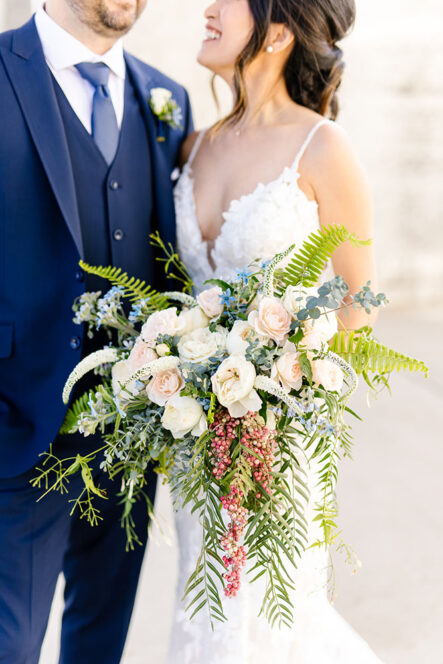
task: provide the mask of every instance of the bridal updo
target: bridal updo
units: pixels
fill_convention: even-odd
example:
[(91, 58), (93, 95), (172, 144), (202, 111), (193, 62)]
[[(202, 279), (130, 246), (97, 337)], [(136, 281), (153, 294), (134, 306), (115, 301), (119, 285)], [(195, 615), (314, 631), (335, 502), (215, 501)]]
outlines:
[(283, 73), (288, 91), (293, 101), (332, 119), (337, 117), (339, 106), (336, 92), (341, 82), (344, 69), (343, 54), (337, 43), (345, 37), (353, 26), (355, 18), (355, 0), (247, 0), (255, 23), (253, 33), (247, 45), (239, 56), (235, 65), (235, 81), (236, 103), (233, 112), (222, 123), (236, 123), (244, 114), (247, 102), (244, 78), (244, 71), (247, 66), (263, 49), (271, 23), (285, 24), (294, 36), (294, 45), (285, 65)]

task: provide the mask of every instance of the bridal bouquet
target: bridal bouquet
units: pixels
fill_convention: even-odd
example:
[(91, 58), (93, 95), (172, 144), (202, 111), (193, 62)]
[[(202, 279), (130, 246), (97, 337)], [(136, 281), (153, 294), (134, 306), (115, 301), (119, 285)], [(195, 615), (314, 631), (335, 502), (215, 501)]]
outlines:
[(147, 498), (145, 472), (150, 462), (169, 483), (178, 504), (189, 507), (198, 514), (202, 530), (202, 548), (185, 592), (192, 616), (207, 605), (211, 621), (225, 619), (221, 596), (235, 597), (247, 559), (251, 581), (264, 577), (267, 584), (261, 609), (271, 624), (291, 624), (293, 607), (290, 597), (293, 573), (308, 542), (306, 460), (317, 459), (320, 464), (321, 501), (314, 507), (323, 537), (313, 545), (328, 546), (337, 538), (335, 493), (339, 458), (350, 454), (349, 398), (356, 388), (358, 375), (362, 375), (374, 391), (386, 384), (392, 370), (428, 371), (424, 364), (380, 345), (368, 327), (351, 332), (337, 330), (336, 311), (349, 306), (369, 311), (386, 303), (384, 294), (373, 294), (369, 283), (353, 295), (340, 275), (318, 286), (324, 268), (336, 248), (344, 242), (363, 244), (343, 227), (333, 226), (314, 232), (298, 252), (291, 247), (264, 264), (261, 259), (239, 271), (233, 281), (208, 280), (208, 288), (193, 298), (191, 283), (177, 255), (154, 235), (153, 242), (164, 250), (167, 273), (175, 270), (184, 290), (160, 293), (113, 268), (95, 268), (82, 263), (83, 270), (107, 278), (114, 286), (106, 293), (85, 293), (74, 305), (76, 323), (88, 325), (89, 334), (102, 327), (110, 331), (110, 345), (83, 359), (68, 378), (62, 397), (67, 404), (73, 385), (92, 369), (101, 376), (100, 384), (70, 407), (61, 433), (102, 434), (103, 446), (92, 454), (61, 461), (49, 452), (33, 484), (64, 491), (71, 475), (81, 471), (85, 488), (73, 504), (93, 525), (100, 518), (95, 499), (106, 496), (93, 480), (89, 464), (96, 455), (101, 455), (101, 467), (112, 478), (118, 477), (123, 506), (122, 518), (130, 547), (138, 540), (130, 512), (135, 501)]

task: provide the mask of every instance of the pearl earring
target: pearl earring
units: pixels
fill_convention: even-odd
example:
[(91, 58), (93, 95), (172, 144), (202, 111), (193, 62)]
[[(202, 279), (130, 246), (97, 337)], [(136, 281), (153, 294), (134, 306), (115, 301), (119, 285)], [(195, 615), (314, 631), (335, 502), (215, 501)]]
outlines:
[(266, 48), (266, 52), (269, 53), (273, 53), (274, 51), (274, 47), (271, 45), (270, 45)]

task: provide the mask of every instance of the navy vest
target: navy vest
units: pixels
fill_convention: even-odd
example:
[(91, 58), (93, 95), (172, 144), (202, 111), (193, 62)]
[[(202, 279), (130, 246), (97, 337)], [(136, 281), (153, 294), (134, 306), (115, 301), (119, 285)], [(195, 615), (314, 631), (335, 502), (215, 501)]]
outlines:
[[(59, 85), (54, 78), (54, 86), (63, 121), (72, 164), (84, 247), (84, 260), (91, 265), (112, 265), (120, 267), (130, 275), (153, 283), (153, 266), (150, 257), (149, 237), (153, 212), (153, 194), (150, 149), (143, 117), (134, 88), (127, 75), (125, 86), (125, 107), (118, 148), (113, 163), (108, 166), (93, 139), (76, 115)], [(86, 275), (86, 290), (106, 290), (108, 285), (102, 280)]]

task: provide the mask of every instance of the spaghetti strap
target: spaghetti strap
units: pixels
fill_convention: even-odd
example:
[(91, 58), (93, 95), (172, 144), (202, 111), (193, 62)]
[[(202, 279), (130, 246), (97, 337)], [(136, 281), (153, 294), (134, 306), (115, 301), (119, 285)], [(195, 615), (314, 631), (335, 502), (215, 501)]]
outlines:
[(322, 119), (311, 129), (301, 147), (293, 163), (293, 168), (298, 169), (299, 163), (312, 139), (320, 127), (327, 124), (331, 124), (331, 121), (327, 119)]
[(207, 130), (205, 130), (207, 129), (201, 130), (196, 139), (193, 146), (189, 156), (187, 164), (191, 167), (197, 153), (199, 149), (205, 134)]

